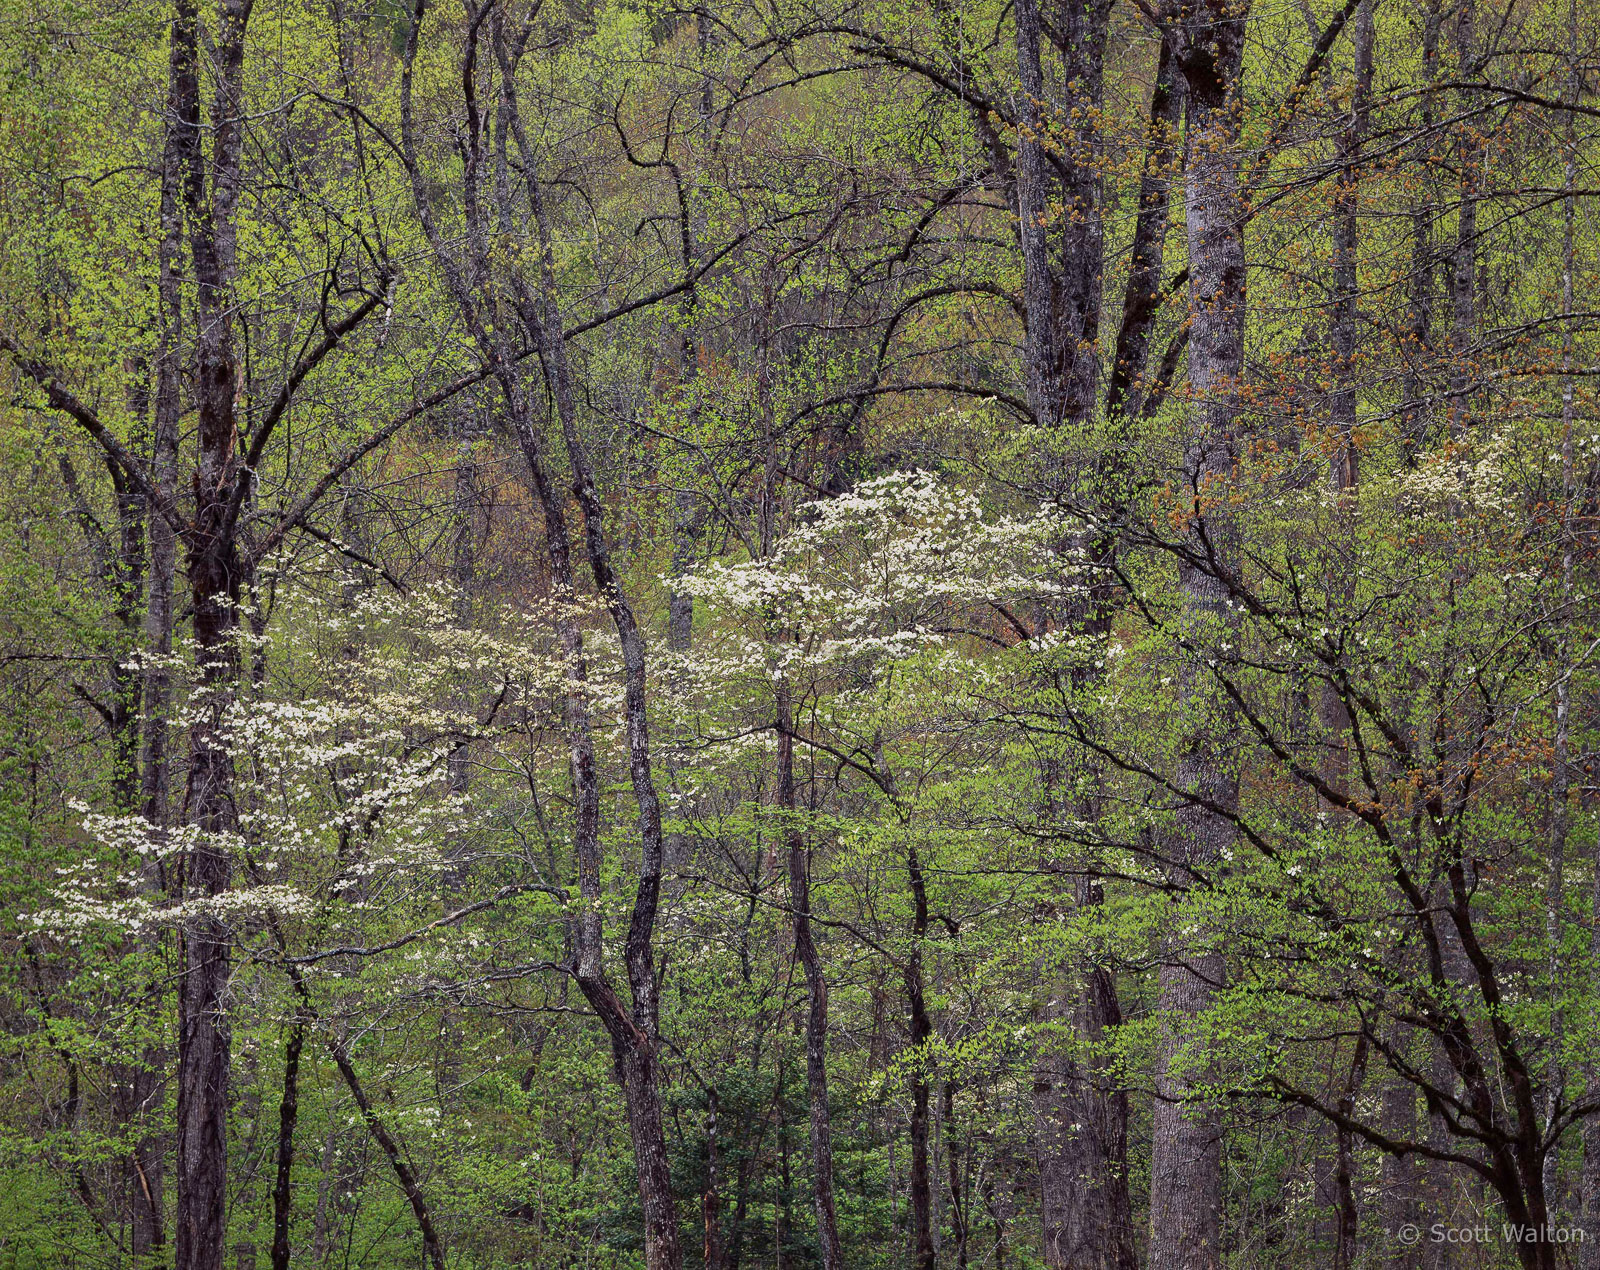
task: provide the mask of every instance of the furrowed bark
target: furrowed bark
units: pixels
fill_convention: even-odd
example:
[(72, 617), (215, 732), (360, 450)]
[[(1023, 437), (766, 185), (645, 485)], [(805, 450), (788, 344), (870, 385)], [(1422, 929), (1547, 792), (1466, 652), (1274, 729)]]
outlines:
[[(1190, 287), (1189, 383), (1194, 402), (1184, 474), (1192, 503), (1190, 535), (1197, 559), (1180, 567), (1183, 621), (1202, 641), (1227, 629), (1226, 586), (1216, 574), (1227, 566), (1232, 532), (1224, 502), (1240, 439), (1237, 382), (1242, 371), (1246, 284), (1238, 165), (1239, 95), (1247, 7), (1213, 0), (1183, 12), (1175, 26), (1178, 64), (1187, 84), (1186, 182), (1185, 195)], [(1221, 1265), (1221, 1129), (1216, 1110), (1195, 1098), (1190, 1078), (1174, 1063), (1195, 1057), (1184, 1050), (1191, 1020), (1207, 1009), (1225, 974), (1220, 954), (1174, 939), (1159, 977), (1159, 1007), (1164, 1024), (1153, 1126), (1149, 1256), (1151, 1270), (1204, 1270)], [(1231, 822), (1208, 807), (1233, 808), (1238, 800), (1238, 774), (1225, 727), (1212, 715), (1213, 697), (1204, 667), (1187, 658), (1180, 685), (1190, 730), (1176, 769), (1176, 787), (1195, 796), (1178, 807), (1170, 868), (1174, 884), (1190, 886), (1235, 838)]]
[(1150, 344), (1161, 305), (1166, 234), (1185, 84), (1175, 63), (1173, 38), (1162, 36), (1147, 128), (1133, 240), (1114, 357), (1105, 402), (1107, 417), (1140, 415), (1145, 394)]
[[(235, 402), (238, 389), (231, 292), (235, 266), (235, 220), (244, 124), (242, 73), (250, 0), (221, 0), (214, 42), (217, 84), (213, 114), (209, 201), (202, 156), (198, 71), (199, 21), (192, 0), (180, 0), (173, 26), (172, 78), (185, 207), (197, 296), (194, 388), (198, 414), (193, 518), (184, 533), (201, 699), (199, 715), (190, 728), (185, 818), (203, 834), (183, 863), (183, 895), (196, 898), (215, 897), (228, 888), (232, 865), (224, 842), (237, 826), (231, 753), (220, 732), (240, 673), (234, 633), (243, 580), (232, 503), (237, 472)], [(230, 970), (230, 934), (218, 918), (202, 915), (187, 921), (181, 933), (177, 1115), (177, 1201), (175, 1248), (177, 1270), (220, 1270), (226, 1237), (227, 1119), (231, 1042), (226, 996)]]
[[(1016, 194), (1023, 267), (1023, 306), (1027, 321), (1026, 364), (1029, 404), (1040, 424), (1083, 426), (1092, 414), (1098, 391), (1099, 367), (1098, 334), (1102, 301), (1103, 227), (1097, 114), (1102, 98), (1103, 58), (1110, 7), (1106, 0), (1060, 5), (1045, 16), (1037, 0), (1015, 0), (1015, 35), (1021, 92), (1016, 166)], [(1061, 80), (1070, 87), (1070, 98), (1056, 104), (1047, 89), (1043, 60), (1048, 38), (1062, 57)], [(1061, 119), (1076, 121), (1063, 131)]]
[[(1104, 286), (1104, 260), (1100, 122), (1109, 3), (1057, 4), (1045, 11), (1036, 0), (1015, 0), (1015, 48), (1021, 89), (1015, 183), (1023, 273), (1023, 308), (1027, 321), (1025, 366), (1030, 407), (1040, 424), (1057, 429), (1068, 448), (1081, 437), (1093, 418), (1099, 391), (1099, 334)], [(1126, 1200), (1125, 1134), (1116, 1130), (1118, 1093), (1094, 1087), (1070, 1062), (1064, 1068), (1038, 1072), (1035, 1095), (1046, 1263), (1052, 1267), (1076, 1264), (1066, 1259), (1087, 1253), (1121, 1267), (1132, 1257), (1131, 1211)], [(1181, 95), (1173, 92), (1168, 45), (1164, 42), (1152, 104), (1129, 284), (1108, 401), (1120, 412), (1146, 357), (1161, 275), (1174, 118)], [(1119, 1017), (1114, 982), (1103, 980), (1110, 995), (1090, 994), (1087, 1011), (1067, 1009), (1063, 1018), (1096, 1034)], [(1055, 94), (1047, 81), (1046, 53), (1053, 48), (1060, 60)], [(1071, 626), (1088, 629), (1098, 616), (1077, 612), (1066, 619)]]
[[(1078, 1042), (1091, 1051), (1087, 1062), (1072, 1054), (1053, 1054), (1043, 1059), (1035, 1076), (1034, 1101), (1039, 1160), (1045, 1264), (1053, 1270), (1138, 1270), (1127, 1175), (1127, 1095), (1094, 1052), (1105, 1040), (1107, 1031), (1121, 1025), (1122, 1016), (1114, 980), (1106, 968), (1086, 961), (1075, 975), (1064, 976), (1049, 1013), (1071, 1028)], [(1079, 881), (1077, 899), (1080, 909), (1104, 903), (1100, 882), (1088, 877)]]
[(270, 1255), (272, 1270), (289, 1270), (291, 1257), (290, 1226), (292, 1211), (292, 1169), (294, 1157), (294, 1135), (298, 1118), (299, 1070), (305, 1030), (305, 1019), (298, 1010), (290, 1025), (285, 1047), (285, 1062), (276, 1151), (273, 1197), (273, 1235)]

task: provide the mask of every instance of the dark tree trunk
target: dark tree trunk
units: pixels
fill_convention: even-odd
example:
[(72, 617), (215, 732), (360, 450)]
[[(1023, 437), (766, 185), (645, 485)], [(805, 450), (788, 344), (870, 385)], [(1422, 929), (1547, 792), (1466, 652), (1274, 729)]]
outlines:
[(795, 819), (797, 803), (793, 748), (793, 714), (788, 681), (780, 684), (778, 702), (778, 804), (789, 816), (785, 827), (793, 937), (807, 985), (806, 1062), (814, 1205), (823, 1270), (844, 1270), (834, 1195), (831, 1116), (828, 1099), (827, 1066), (828, 988), (811, 927), (810, 852)]
[(336, 1041), (329, 1039), (329, 1052), (355, 1101), (365, 1124), (387, 1159), (413, 1211), (422, 1239), (424, 1252), (433, 1270), (446, 1270), (441, 1242), (419, 1183), (399, 1146), (369, 1101), (344, 1047)]
[[(1093, 417), (1099, 390), (1099, 337), (1104, 284), (1100, 116), (1109, 3), (1039, 5), (1038, 0), (1017, 0), (1013, 10), (1021, 99), (1015, 171), (1027, 336), (1025, 355), (1030, 407), (1040, 424), (1080, 431)], [(1074, 1264), (1059, 1258), (1089, 1254), (1120, 1267), (1132, 1258), (1131, 1212), (1126, 1191), (1124, 1112), (1118, 1094), (1096, 1088), (1074, 1071), (1041, 1072), (1036, 1101), (1047, 1265)], [(1157, 312), (1178, 101), (1168, 44), (1164, 42), (1153, 95), (1135, 230), (1134, 253), (1107, 402), (1109, 411), (1122, 413), (1143, 372)], [(1109, 1014), (1103, 1019), (1106, 994), (1094, 995), (1085, 1012), (1071, 1011), (1074, 1024), (1098, 1032), (1120, 1015), (1108, 977)], [(1047, 53), (1052, 47), (1060, 60), (1056, 94), (1047, 78)], [(1079, 613), (1067, 620), (1087, 630), (1099, 615)], [(1099, 1126), (1089, 1133), (1073, 1128), (1083, 1123)]]
[(958, 1270), (965, 1270), (969, 1263), (970, 1214), (970, 1193), (964, 1173), (967, 1157), (964, 1142), (958, 1127), (955, 1112), (956, 1083), (947, 1079), (942, 1088), (942, 1112), (950, 1196), (951, 1232), (955, 1247), (953, 1261)]
[[(1355, 542), (1350, 525), (1359, 473), (1356, 358), (1359, 346), (1358, 278), (1361, 154), (1368, 126), (1373, 65), (1374, 0), (1363, 0), (1357, 12), (1354, 36), (1354, 81), (1349, 118), (1336, 141), (1340, 170), (1334, 202), (1330, 344), (1334, 389), (1329, 406), (1334, 439), (1329, 465), (1330, 490), (1336, 501), (1336, 551), (1350, 553), (1333, 557), (1328, 578), (1329, 595), (1346, 604), (1353, 600)], [(1336, 1270), (1348, 1270), (1356, 1255), (1358, 1211), (1353, 1190), (1353, 1142), (1349, 1128), (1342, 1124), (1333, 1127), (1334, 1148), (1328, 1194), (1321, 1197), (1330, 1236), (1325, 1242)], [(1349, 781), (1348, 735), (1351, 721), (1339, 691), (1327, 683), (1320, 704), (1321, 721), (1328, 734), (1323, 777), (1331, 787), (1344, 791)], [(1338, 1105), (1348, 1116), (1366, 1067), (1367, 1041), (1363, 1035)]]
[[(1464, 118), (1457, 128), (1455, 156), (1458, 174), (1458, 211), (1456, 239), (1450, 259), (1451, 333), (1450, 414), (1452, 436), (1461, 437), (1470, 420), (1477, 371), (1473, 362), (1478, 312), (1477, 245), (1477, 220), (1480, 195), (1482, 150), (1476, 140), (1480, 121), (1474, 116), (1480, 94), (1469, 87), (1458, 91), (1459, 109)], [(1455, 35), (1460, 80), (1470, 85), (1478, 75), (1478, 60), (1475, 0), (1463, 0), (1456, 13)]]
[(292, 1210), (292, 1169), (294, 1157), (294, 1137), (298, 1116), (298, 1088), (299, 1068), (305, 1033), (305, 1019), (298, 1010), (290, 1025), (285, 1047), (285, 1061), (282, 1094), (280, 1102), (273, 1196), (273, 1235), (270, 1255), (272, 1270), (289, 1270), (291, 1256), (290, 1225)]
[[(197, 298), (195, 388), (198, 413), (194, 517), (184, 534), (200, 683), (199, 717), (191, 726), (185, 818), (203, 834), (182, 864), (184, 896), (216, 897), (230, 885), (231, 863), (225, 841), (237, 827), (231, 754), (222, 736), (223, 718), (233, 698), (239, 668), (235, 631), (243, 578), (236, 538), (238, 473), (234, 405), (238, 388), (231, 308), (243, 124), (242, 73), (250, 0), (222, 0), (214, 43), (217, 88), (213, 112), (210, 199), (206, 198), (198, 75), (199, 18), (190, 0), (181, 0), (173, 23), (172, 90)], [(220, 1270), (226, 1234), (227, 1120), (231, 1041), (226, 999), (230, 970), (230, 934), (214, 916), (186, 921), (181, 936), (177, 1113), (177, 1204), (175, 1246), (177, 1270)]]
[(912, 846), (906, 859), (914, 903), (911, 950), (905, 967), (905, 986), (910, 1014), (909, 1044), (916, 1053), (911, 1075), (910, 1164), (909, 1193), (912, 1220), (913, 1264), (916, 1270), (935, 1270), (936, 1260), (932, 1213), (932, 1188), (929, 1144), (930, 1098), (926, 1048), (933, 1031), (926, 1006), (923, 967), (923, 944), (928, 930), (928, 906), (925, 879), (918, 851)]
[(1184, 87), (1174, 59), (1172, 37), (1163, 36), (1150, 107), (1130, 263), (1106, 401), (1106, 415), (1139, 416), (1144, 402), (1150, 344), (1161, 305), (1165, 248)]
[[(503, 282), (525, 329), (539, 350), (571, 467), (592, 577), (621, 642), (625, 672), (624, 701), (631, 781), (638, 808), (641, 860), (624, 956), (632, 1006), (624, 1006), (603, 965), (599, 783), (585, 684), (587, 674), (581, 630), (571, 616), (558, 619), (558, 633), (569, 671), (564, 716), (573, 776), (580, 911), (573, 923), (574, 978), (611, 1038), (615, 1073), (624, 1094), (645, 1224), (645, 1259), (649, 1270), (678, 1270), (681, 1250), (665, 1142), (658, 1078), (658, 1012), (651, 943), (660, 890), (664, 852), (659, 801), (652, 778), (645, 697), (645, 645), (612, 565), (596, 485), (581, 435), (550, 253), (552, 246), (536, 155), (524, 136), (515, 89), (515, 68), (533, 28), (510, 37), (496, 16), (469, 3), (469, 36), (461, 67), (468, 112), (462, 183), (468, 268), (462, 269), (432, 216), (430, 191), (417, 155), (412, 98), (412, 76), (425, 5), (417, 0), (404, 52), (400, 87), (401, 143), (419, 220), (466, 326), (501, 387), (543, 517), (554, 588), (562, 599), (577, 596), (565, 509), (550, 477), (544, 444), (504, 321), (489, 315), (489, 301), (476, 287)], [(519, 273), (496, 279), (483, 203), (486, 168), (475, 98), (479, 63), (478, 40), (487, 38), (500, 74), (501, 117), (519, 151), (523, 188), (537, 233), (538, 277), (533, 289)]]
[[(1425, 393), (1425, 379), (1433, 354), (1434, 274), (1433, 222), (1438, 209), (1432, 200), (1419, 198), (1411, 214), (1412, 255), (1408, 289), (1408, 311), (1402, 382), (1402, 441), (1408, 462), (1413, 462), (1425, 443), (1432, 416)], [(1441, 15), (1438, 0), (1431, 0), (1424, 9), (1421, 40), (1422, 90), (1419, 94), (1419, 134), (1422, 138), (1416, 160), (1425, 170), (1431, 153), (1435, 123), (1432, 86), (1436, 74)]]

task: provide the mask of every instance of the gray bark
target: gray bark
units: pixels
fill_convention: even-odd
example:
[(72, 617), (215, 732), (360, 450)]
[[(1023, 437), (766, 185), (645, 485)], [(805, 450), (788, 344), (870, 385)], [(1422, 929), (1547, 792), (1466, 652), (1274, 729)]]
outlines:
[[(1227, 629), (1226, 582), (1233, 531), (1216, 493), (1231, 477), (1239, 440), (1237, 382), (1242, 370), (1246, 287), (1238, 165), (1238, 91), (1247, 7), (1216, 0), (1183, 11), (1177, 24), (1178, 62), (1188, 88), (1185, 194), (1190, 285), (1189, 382), (1195, 403), (1183, 476), (1192, 496), (1191, 560), (1180, 568), (1185, 628), (1203, 645)], [(1195, 1099), (1187, 1073), (1174, 1065), (1190, 1033), (1192, 1020), (1207, 1009), (1226, 972), (1220, 954), (1174, 939), (1158, 981), (1163, 1037), (1153, 1122), (1150, 1270), (1204, 1270), (1221, 1265), (1221, 1130), (1217, 1110)], [(1180, 685), (1190, 728), (1176, 770), (1176, 786), (1189, 796), (1177, 810), (1171, 869), (1175, 883), (1192, 886), (1236, 837), (1230, 821), (1208, 808), (1231, 809), (1238, 801), (1238, 772), (1224, 720), (1217, 718), (1204, 667), (1188, 659)]]

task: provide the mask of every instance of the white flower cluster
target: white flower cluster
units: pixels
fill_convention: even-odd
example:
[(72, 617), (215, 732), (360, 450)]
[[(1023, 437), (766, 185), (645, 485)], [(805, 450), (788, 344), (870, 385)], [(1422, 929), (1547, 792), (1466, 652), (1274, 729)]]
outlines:
[(716, 644), (711, 661), (698, 668), (702, 679), (730, 679), (752, 674), (780, 677), (804, 667), (867, 666), (901, 661), (954, 639), (973, 616), (993, 604), (1062, 601), (1081, 590), (1081, 564), (1067, 527), (1048, 508), (1022, 517), (989, 514), (976, 494), (942, 482), (930, 472), (899, 472), (864, 483), (851, 493), (802, 508), (801, 524), (768, 558), (731, 565), (713, 565), (678, 585), (742, 621)]

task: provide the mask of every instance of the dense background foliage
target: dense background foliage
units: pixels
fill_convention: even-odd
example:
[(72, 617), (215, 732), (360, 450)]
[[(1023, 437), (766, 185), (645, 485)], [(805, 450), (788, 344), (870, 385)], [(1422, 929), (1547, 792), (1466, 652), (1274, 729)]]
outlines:
[(1600, 13), (1573, 0), (932, 0), (566, 0), (0, 0), (0, 1267), (916, 1267), (1600, 1266), (1600, 845), (1596, 836)]

